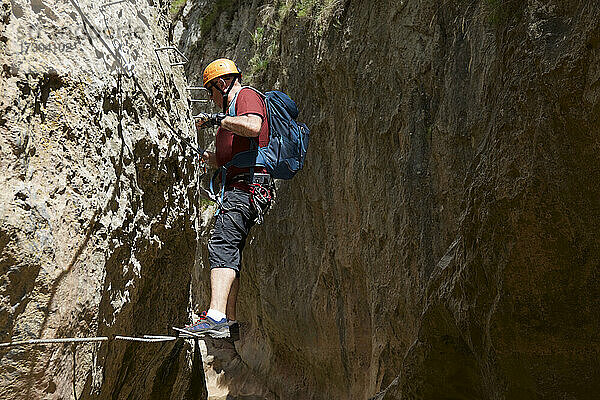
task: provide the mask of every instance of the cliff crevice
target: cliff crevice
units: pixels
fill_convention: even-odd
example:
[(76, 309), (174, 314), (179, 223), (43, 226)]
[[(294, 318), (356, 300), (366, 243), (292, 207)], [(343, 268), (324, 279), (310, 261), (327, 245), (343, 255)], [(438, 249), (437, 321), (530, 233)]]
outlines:
[[(284, 89), (300, 105), (301, 117), (313, 129), (306, 168), (291, 182), (281, 182), (276, 203), (263, 226), (256, 228), (245, 256), (240, 309), (249, 326), (238, 347), (239, 354), (274, 393), (283, 398), (369, 398), (379, 392), (378, 398), (593, 398), (596, 385), (591, 361), (598, 353), (593, 328), (598, 305), (594, 280), (598, 267), (597, 215), (596, 162), (598, 119), (598, 8), (590, 2), (427, 2), (382, 1), (374, 2), (235, 2), (212, 18), (209, 30), (199, 23), (222, 3), (209, 1), (185, 6), (180, 41), (192, 63), (185, 69), (190, 80), (199, 80), (203, 65), (222, 55), (236, 60), (250, 83), (263, 90)], [(205, 278), (192, 281), (195, 303), (205, 304), (208, 291)]]

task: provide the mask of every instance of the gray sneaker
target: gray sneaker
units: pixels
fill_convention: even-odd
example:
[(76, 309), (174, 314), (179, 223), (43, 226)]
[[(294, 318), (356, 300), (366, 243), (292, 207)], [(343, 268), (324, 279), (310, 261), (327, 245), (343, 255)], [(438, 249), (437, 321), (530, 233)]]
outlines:
[(201, 316), (201, 318), (194, 324), (185, 327), (184, 330), (197, 335), (207, 335), (214, 338), (226, 338), (230, 337), (230, 328), (226, 318), (221, 319), (220, 321), (216, 321), (211, 318), (207, 316)]

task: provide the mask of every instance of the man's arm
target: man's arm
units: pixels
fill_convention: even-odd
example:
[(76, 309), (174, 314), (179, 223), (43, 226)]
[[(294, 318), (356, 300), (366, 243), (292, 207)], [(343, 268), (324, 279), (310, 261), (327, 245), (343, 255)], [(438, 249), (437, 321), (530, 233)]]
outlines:
[(221, 127), (230, 131), (237, 135), (247, 137), (258, 137), (260, 133), (263, 121), (261, 116), (254, 114), (247, 114), (249, 115), (235, 116), (226, 116), (221, 122)]
[[(221, 120), (221, 126), (237, 135), (247, 137), (258, 137), (262, 127), (262, 117), (255, 114), (247, 114), (249, 115), (235, 116), (227, 116)], [(218, 166), (216, 159), (216, 154), (213, 152), (205, 151), (201, 157), (201, 159), (207, 163), (210, 167), (217, 168)], [(205, 120), (197, 120), (196, 125), (197, 129), (201, 128)]]

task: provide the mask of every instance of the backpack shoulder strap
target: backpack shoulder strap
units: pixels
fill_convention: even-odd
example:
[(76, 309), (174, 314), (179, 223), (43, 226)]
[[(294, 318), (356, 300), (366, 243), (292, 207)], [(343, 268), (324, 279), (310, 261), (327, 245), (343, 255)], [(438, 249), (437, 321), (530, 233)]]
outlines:
[(267, 96), (258, 90), (250, 86), (243, 86), (241, 90), (236, 94), (234, 98), (229, 105), (228, 111), (228, 115), (231, 116), (236, 116), (236, 104), (238, 96), (243, 89), (250, 89), (257, 93), (264, 100), (266, 100)]
[[(264, 166), (264, 163), (256, 162), (258, 146), (258, 138), (248, 138), (250, 143), (250, 149), (239, 153), (235, 156), (229, 162), (217, 169), (210, 181), (210, 192), (217, 200), (218, 207), (215, 216), (219, 213), (224, 197), (224, 193), (226, 184), (226, 171), (231, 166), (235, 166), (243, 168), (246, 167), (253, 170), (253, 167), (260, 166)], [(236, 116), (236, 102), (241, 89), (236, 95), (229, 105), (227, 115), (232, 116)], [(266, 106), (266, 95), (251, 86), (243, 86), (242, 89), (250, 89), (258, 93), (265, 102), (265, 108)], [(221, 176), (220, 189), (220, 194), (218, 197), (215, 192), (215, 180), (219, 175)]]

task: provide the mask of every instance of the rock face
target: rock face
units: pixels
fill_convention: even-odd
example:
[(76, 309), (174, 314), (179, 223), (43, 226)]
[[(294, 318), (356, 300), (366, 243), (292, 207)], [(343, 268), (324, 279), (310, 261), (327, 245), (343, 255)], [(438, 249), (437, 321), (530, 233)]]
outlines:
[[(598, 395), (600, 376), (595, 361), (599, 359), (600, 293), (597, 281), (600, 261), (598, 135), (600, 124), (600, 6), (595, 1), (493, 1), (259, 2), (200, 2), (186, 8), (182, 22), (180, 44), (192, 61), (187, 69), (190, 81), (199, 81), (203, 65), (220, 55), (234, 58), (259, 89), (280, 88), (291, 94), (301, 108), (301, 118), (313, 129), (306, 169), (291, 182), (280, 182), (277, 201), (263, 226), (255, 228), (245, 255), (239, 308), (247, 329), (237, 347), (240, 357), (275, 395), (287, 399), (405, 399), (592, 399)], [(202, 273), (194, 281), (194, 303), (207, 304), (206, 265), (205, 254), (198, 258)]]
[[(178, 59), (172, 52), (155, 53), (153, 48), (167, 45), (169, 23), (166, 5), (136, 0), (100, 8), (100, 2), (84, 1), (77, 2), (112, 50), (119, 49), (123, 62), (139, 82), (122, 74), (118, 64), (68, 0), (20, 1), (2, 2), (0, 58), (2, 63), (0, 124), (0, 340), (39, 338), (158, 334), (168, 333), (171, 326), (187, 323), (190, 280), (196, 250), (197, 180), (194, 152), (182, 147), (168, 125), (193, 142), (182, 68), (169, 66)], [(205, 389), (201, 379), (202, 369), (192, 367), (199, 354), (183, 342), (163, 344), (145, 344), (112, 341), (108, 343), (4, 348), (0, 349), (0, 399), (72, 399), (74, 389), (80, 399), (154, 399), (199, 397)]]
[(153, 52), (174, 40), (190, 59), (184, 70), (191, 85), (198, 85), (205, 63), (221, 56), (232, 57), (258, 89), (282, 88), (296, 100), (312, 132), (307, 166), (292, 182), (279, 182), (277, 200), (263, 225), (254, 228), (244, 256), (239, 304), (242, 338), (233, 346), (227, 342), (141, 344), (128, 342), (0, 348), (0, 399), (66, 399), (76, 394), (83, 399), (195, 399), (202, 398), (287, 399), (595, 399), (599, 391), (600, 271), (600, 170), (598, 163), (600, 116), (600, 4), (590, 1), (337, 1), (198, 1), (181, 8), (174, 26), (168, 18), (168, 4), (133, 0), (105, 7), (89, 1), (77, 2), (111, 48), (120, 50), (124, 72), (68, 0), (3, 1), (0, 10), (0, 59), (2, 66), (0, 120), (0, 340), (57, 337), (162, 334), (187, 321), (192, 310), (208, 304), (207, 211), (201, 214), (196, 157), (169, 128), (193, 142), (183, 71), (174, 52)]

